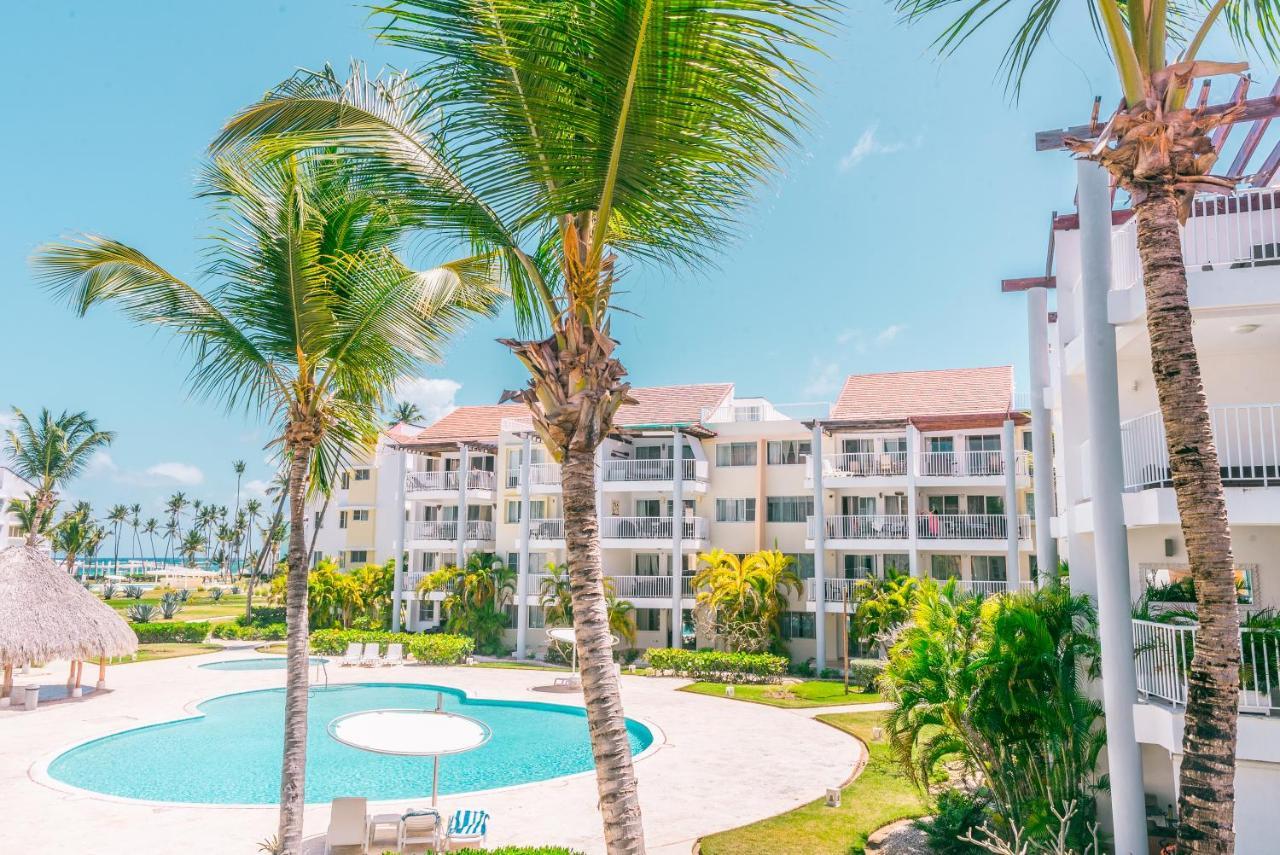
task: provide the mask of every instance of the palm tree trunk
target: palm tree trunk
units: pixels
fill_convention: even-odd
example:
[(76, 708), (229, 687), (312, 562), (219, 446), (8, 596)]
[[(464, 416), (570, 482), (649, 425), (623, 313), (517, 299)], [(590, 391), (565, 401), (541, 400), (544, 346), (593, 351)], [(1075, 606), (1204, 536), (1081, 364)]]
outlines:
[(1136, 205), (1138, 249), (1143, 266), (1152, 367), (1166, 434), (1171, 473), (1191, 572), (1195, 582), (1200, 626), (1189, 674), (1180, 782), (1178, 852), (1183, 853), (1234, 853), (1233, 819), (1235, 756), (1241, 652), (1233, 557), (1221, 473), (1194, 343), (1184, 262), (1179, 238), (1177, 200), (1169, 193), (1152, 193)]
[(270, 519), (266, 533), (247, 586), (245, 621), (250, 621), (254, 591), (257, 580), (264, 568), (267, 559), (275, 544), (274, 534), (280, 523), (285, 501), (288, 497), (288, 492), (282, 492), (281, 496), (274, 513)]
[(291, 525), (289, 540), (286, 605), (287, 651), (284, 734), (278, 838), (282, 846), (282, 855), (300, 855), (302, 846), (307, 727), (308, 682), (308, 569), (306, 560), (303, 521), (306, 480), (311, 450), (311, 445), (298, 442), (291, 444), (292, 457), (289, 474), (288, 496)]
[(595, 504), (595, 450), (571, 447), (565, 451), (562, 472), (567, 560), (570, 575), (574, 623), (592, 751), (594, 758), (608, 854), (615, 855), (641, 855), (646, 851), (631, 750), (620, 695), (619, 681), (614, 666), (602, 572), (597, 512)]

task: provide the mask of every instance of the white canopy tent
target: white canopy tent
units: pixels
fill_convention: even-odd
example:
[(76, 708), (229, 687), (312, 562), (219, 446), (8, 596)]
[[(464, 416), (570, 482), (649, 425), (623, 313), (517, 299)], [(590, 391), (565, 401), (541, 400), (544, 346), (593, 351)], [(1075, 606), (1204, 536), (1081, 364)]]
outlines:
[[(577, 659), (576, 636), (573, 628), (562, 627), (547, 629), (547, 634), (552, 640), (563, 643), (568, 643), (572, 649), (573, 686), (581, 686), (581, 681)], [(620, 640), (615, 636), (611, 636), (611, 643), (615, 648), (620, 644)], [(557, 679), (558, 684), (563, 681)]]

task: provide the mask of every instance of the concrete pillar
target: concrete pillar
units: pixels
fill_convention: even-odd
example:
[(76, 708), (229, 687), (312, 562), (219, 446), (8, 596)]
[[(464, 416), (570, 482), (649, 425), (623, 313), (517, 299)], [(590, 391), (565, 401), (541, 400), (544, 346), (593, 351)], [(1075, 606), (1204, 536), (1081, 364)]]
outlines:
[(907, 438), (907, 464), (906, 468), (909, 553), (909, 572), (912, 577), (921, 578), (924, 574), (919, 555), (919, 531), (917, 474), (919, 470), (920, 448), (920, 435), (918, 429), (909, 422), (906, 428)]
[(1003, 422), (1002, 441), (1002, 453), (1005, 482), (1005, 507), (1007, 542), (1006, 577), (1007, 583), (1012, 589), (1016, 589), (1019, 576), (1019, 541), (1017, 497), (1017, 477), (1015, 469), (1016, 455), (1015, 443), (1016, 437), (1015, 422), (1011, 419), (1007, 419)]
[(392, 555), (394, 559), (393, 589), (391, 627), (393, 632), (401, 632), (401, 611), (404, 589), (406, 554), (406, 518), (405, 485), (407, 474), (407, 452), (401, 448), (395, 451), (395, 459), (392, 471), (397, 481), (393, 491), (394, 499), (392, 507), (399, 517), (392, 525)]
[(520, 506), (519, 541), (516, 600), (517, 609), (516, 658), (523, 659), (526, 655), (528, 624), (528, 606), (527, 602), (530, 553), (530, 497), (532, 437), (527, 431), (523, 436), (520, 469)]
[(813, 520), (815, 611), (815, 643), (816, 647), (815, 666), (819, 673), (826, 667), (825, 610), (825, 527), (822, 440), (821, 422), (814, 420), (811, 444), (812, 453), (811, 457), (814, 506)]
[(682, 602), (683, 550), (682, 538), (683, 528), (683, 436), (679, 428), (673, 428), (672, 462), (673, 466), (672, 491), (672, 539), (671, 562), (672, 588), (672, 648), (682, 647), (683, 611)]
[(1148, 851), (1140, 750), (1135, 735), (1133, 707), (1137, 699), (1131, 616), (1129, 555), (1122, 497), (1123, 469), (1119, 411), (1115, 331), (1107, 317), (1107, 303), (1111, 280), (1111, 204), (1108, 175), (1096, 162), (1078, 159), (1077, 166), (1081, 243), (1083, 316), (1082, 337), (1087, 395), (1089, 448), (1102, 667), (1102, 693), (1108, 739), (1107, 750), (1114, 843), (1116, 855), (1139, 855)]
[(458, 478), (457, 499), (458, 506), (456, 522), (456, 532), (455, 563), (458, 568), (464, 566), (466, 558), (465, 547), (467, 528), (467, 512), (469, 469), (470, 457), (469, 446), (462, 444), (460, 448), (459, 474)]
[(1046, 400), (1050, 384), (1047, 288), (1037, 287), (1027, 291), (1031, 412), (1032, 424), (1032, 462), (1035, 520), (1035, 544), (1040, 585), (1056, 579), (1058, 560), (1057, 544), (1051, 529), (1051, 521), (1055, 514), (1055, 500), (1053, 486), (1053, 459), (1051, 417)]

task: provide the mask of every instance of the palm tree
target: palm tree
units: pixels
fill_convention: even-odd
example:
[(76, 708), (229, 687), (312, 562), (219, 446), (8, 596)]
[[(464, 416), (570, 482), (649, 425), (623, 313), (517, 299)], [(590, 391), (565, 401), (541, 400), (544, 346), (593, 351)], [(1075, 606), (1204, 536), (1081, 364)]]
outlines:
[(222, 281), (206, 295), (134, 249), (98, 236), (43, 248), (35, 260), (49, 287), (82, 314), (102, 302), (115, 302), (136, 322), (168, 327), (191, 346), (193, 390), (235, 408), (249, 406), (272, 416), (277, 432), (275, 442), (288, 466), (289, 527), (286, 692), (279, 837), (284, 852), (297, 855), (302, 843), (308, 674), (307, 564), (303, 539), (306, 489), (314, 458), (371, 450), (380, 430), (378, 415), (387, 389), (421, 360), (439, 360), (443, 347), (476, 313), (494, 313), (502, 295), (493, 281), (494, 267), (483, 258), (463, 259), (423, 273), (408, 268), (392, 250), (409, 221), (400, 199), (360, 187), (356, 170), (331, 158), (289, 158), (267, 164), (247, 152), (214, 160), (204, 175), (204, 194), (216, 199), (224, 230), (213, 239), (211, 274)]
[[(1188, 687), (1179, 792), (1179, 852), (1232, 852), (1234, 847), (1233, 818), (1236, 729), (1241, 653), (1232, 550), (1222, 480), (1195, 344), (1179, 230), (1197, 190), (1231, 190), (1235, 181), (1208, 175), (1218, 155), (1208, 132), (1234, 118), (1230, 113), (1209, 117), (1186, 105), (1197, 77), (1244, 73), (1249, 64), (1204, 61), (1198, 55), (1208, 35), (1223, 23), (1241, 54), (1259, 42), (1274, 56), (1280, 49), (1280, 12), (1266, 0), (1205, 3), (1198, 22), (1191, 15), (1192, 8), (1166, 2), (1141, 6), (1116, 0), (1094, 0), (1088, 4), (1097, 30), (1109, 50), (1124, 96), (1123, 105), (1100, 140), (1072, 141), (1074, 151), (1103, 165), (1131, 198), (1137, 226), (1137, 247), (1142, 266), (1152, 366), (1188, 561), (1196, 584), (1200, 625)], [(945, 7), (956, 13), (937, 40), (942, 51), (953, 51), (995, 14), (982, 0), (891, 0), (907, 20), (915, 21)], [(1002, 60), (1010, 83), (1018, 87), (1029, 63), (1051, 30), (1060, 3), (1031, 4)]]
[(179, 546), (179, 554), (182, 558), (185, 566), (195, 566), (196, 556), (201, 550), (207, 548), (205, 538), (199, 529), (192, 528), (184, 536)]
[(128, 515), (128, 508), (121, 504), (110, 506), (106, 519), (113, 525), (113, 573), (119, 575), (119, 546), (120, 528), (126, 522)]
[(422, 414), (420, 408), (415, 404), (411, 402), (397, 402), (393, 408), (388, 419), (388, 426), (393, 427), (399, 424), (416, 424), (422, 420)]
[(51, 504), (43, 507), (33, 498), (11, 500), (6, 509), (17, 517), (18, 530), (26, 536), (28, 545), (48, 536), (57, 528), (51, 523), (57, 506), (56, 500)]
[[(232, 518), (234, 520), (238, 520), (240, 514), (241, 492), (241, 485), (243, 476), (246, 470), (246, 466), (243, 460), (235, 460), (232, 465), (236, 478), (236, 491), (235, 506)], [(229, 561), (228, 568), (230, 574), (231, 567)]]
[(765, 649), (780, 635), (780, 617), (787, 607), (789, 596), (802, 590), (802, 583), (792, 569), (794, 560), (777, 551), (760, 551), (739, 559), (737, 555), (716, 549), (697, 557), (702, 566), (691, 582), (697, 592), (697, 604), (710, 612), (717, 636), (722, 639), (731, 651), (757, 651)]
[(248, 558), (253, 550), (252, 542), (254, 529), (261, 514), (262, 506), (260, 501), (255, 498), (249, 498), (245, 504), (244, 514), (245, 522), (244, 535), (242, 543), (241, 572), (243, 576), (243, 568), (248, 562)]
[(802, 117), (806, 74), (796, 58), (809, 51), (814, 30), (825, 26), (828, 3), (739, 0), (676, 3), (588, 2), (484, 4), (405, 0), (381, 10), (380, 38), (426, 55), (425, 65), (414, 74), (373, 82), (357, 67), (345, 84), (330, 70), (297, 76), (229, 122), (215, 147), (253, 138), (277, 154), (314, 146), (334, 146), (366, 162), (366, 179), (393, 187), (419, 205), (424, 223), (497, 255), (511, 284), (521, 333), (547, 334), (540, 341), (504, 340), (531, 373), (530, 384), (514, 397), (527, 403), (543, 444), (562, 466), (567, 562), (573, 577), (575, 626), (607, 849), (611, 853), (644, 851), (643, 829), (618, 681), (613, 668), (595, 506), (595, 451), (608, 434), (630, 388), (611, 333), (612, 303), (621, 283), (620, 255), (639, 261), (701, 263), (718, 248), (761, 179), (773, 174)]
[[(573, 607), (572, 584), (568, 568), (565, 564), (548, 563), (545, 569), (546, 576), (540, 581), (540, 603), (544, 610), (544, 619), (546, 626), (573, 626)], [(610, 585), (611, 577), (605, 577), (605, 584)]]
[(64, 553), (64, 567), (68, 573), (74, 573), (77, 557), (90, 551), (97, 527), (86, 513), (78, 510), (67, 514), (54, 530), (53, 539), (54, 548)]
[(48, 409), (42, 409), (34, 422), (21, 410), (15, 407), (11, 410), (17, 427), (6, 431), (10, 467), (16, 474), (35, 485), (31, 518), (38, 524), (27, 530), (27, 545), (35, 546), (43, 529), (51, 522), (58, 489), (83, 471), (95, 453), (111, 444), (115, 436), (112, 432), (99, 430), (96, 422), (83, 412), (73, 413), (63, 412), (55, 418)]
[(151, 548), (151, 556), (153, 563), (157, 556), (155, 545), (155, 535), (158, 529), (159, 523), (155, 518), (148, 518), (143, 524), (141, 529), (142, 533), (148, 536)]
[(470, 555), (462, 567), (446, 566), (427, 575), (420, 584), (420, 590), (434, 590), (443, 586), (447, 592), (441, 605), (447, 614), (446, 626), (449, 631), (470, 636), (474, 639), (477, 651), (487, 654), (501, 654), (501, 637), (507, 621), (503, 607), (510, 599), (515, 590), (516, 572), (490, 553), (475, 552)]
[(141, 507), (140, 504), (133, 504), (129, 509), (129, 517), (128, 522), (133, 531), (133, 544), (134, 558), (140, 557), (142, 551), (139, 533)]

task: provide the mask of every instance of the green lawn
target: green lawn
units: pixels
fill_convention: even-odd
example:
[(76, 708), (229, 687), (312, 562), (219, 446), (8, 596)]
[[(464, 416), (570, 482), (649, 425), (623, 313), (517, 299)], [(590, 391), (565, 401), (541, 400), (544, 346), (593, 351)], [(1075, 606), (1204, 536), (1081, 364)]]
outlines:
[(479, 661), (468, 667), (503, 669), (515, 669), (549, 671), (565, 673), (569, 671), (568, 667), (520, 661)]
[(139, 645), (136, 660), (125, 658), (114, 664), (128, 664), (135, 661), (142, 662), (196, 655), (220, 651), (222, 647), (216, 644), (200, 643), (151, 643)]
[(263, 654), (280, 655), (285, 655), (287, 652), (287, 644), (284, 642), (274, 642), (255, 648), (256, 652)]
[(875, 712), (854, 712), (819, 716), (821, 720), (857, 737), (869, 747), (869, 761), (853, 783), (843, 788), (840, 808), (829, 808), (820, 800), (778, 816), (701, 839), (701, 852), (705, 855), (755, 855), (760, 852), (775, 855), (859, 855), (863, 853), (867, 837), (877, 829), (901, 819), (923, 816), (929, 812), (924, 800), (892, 757), (886, 740), (871, 740), (871, 729), (882, 721), (883, 714)]
[[(842, 682), (813, 680), (785, 686), (792, 697), (766, 697), (767, 694), (776, 694), (785, 687), (780, 685), (735, 685), (733, 699), (758, 703), (783, 708), (804, 708), (872, 703), (881, 701), (881, 696), (874, 691), (864, 693), (853, 687), (846, 696)], [(685, 687), (680, 690), (709, 696), (726, 697), (724, 683), (698, 682)]]
[[(230, 619), (244, 613), (246, 595), (225, 595), (216, 603), (211, 602), (205, 594), (193, 593), (191, 597), (174, 618), (174, 622)], [(123, 615), (131, 605), (140, 604), (159, 605), (160, 597), (145, 596), (137, 600), (118, 595), (106, 603)], [(157, 623), (165, 622), (157, 614), (151, 621)]]

